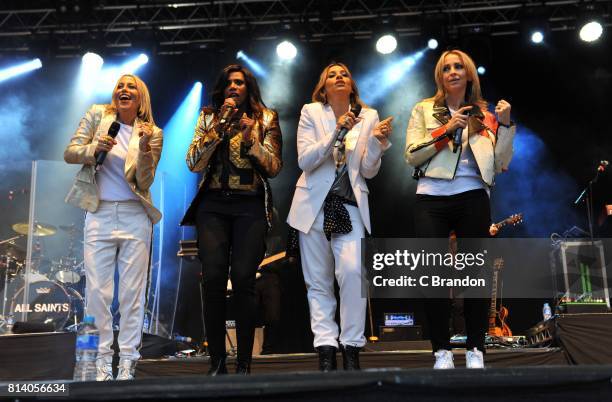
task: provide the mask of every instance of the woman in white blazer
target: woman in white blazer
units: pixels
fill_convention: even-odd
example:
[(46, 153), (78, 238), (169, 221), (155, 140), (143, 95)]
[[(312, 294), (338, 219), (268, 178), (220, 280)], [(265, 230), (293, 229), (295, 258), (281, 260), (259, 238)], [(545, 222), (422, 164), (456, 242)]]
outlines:
[[(435, 81), (438, 89), (435, 96), (417, 103), (412, 112), (407, 131), (405, 154), (406, 161), (416, 169), (416, 175), (419, 179), (415, 207), (415, 229), (417, 237), (448, 238), (451, 230), (455, 231), (460, 243), (462, 238), (483, 238), (489, 236), (490, 216), (489, 190), (494, 183), (494, 175), (507, 169), (512, 157), (515, 128), (510, 119), (511, 104), (502, 99), (495, 106), (496, 117), (487, 110), (487, 102), (482, 98), (479, 79), (474, 62), (466, 53), (457, 50), (443, 52), (435, 68)], [(454, 367), (448, 323), (451, 309), (450, 299), (427, 299), (425, 308), (429, 323), (432, 346), (436, 358), (435, 369), (448, 369)], [(483, 354), (489, 301), (484, 299), (466, 298), (464, 304), (467, 338), (466, 364), (468, 368), (484, 368)]]
[[(113, 332), (110, 307), (113, 299), (115, 266), (119, 271), (118, 298), (121, 317), (118, 341), (120, 357), (117, 380), (133, 380), (141, 343), (144, 318), (146, 285), (149, 268), (150, 248), (153, 225), (161, 219), (161, 213), (153, 206), (150, 191), (162, 150), (163, 132), (154, 123), (149, 92), (144, 82), (136, 76), (128, 74), (120, 77), (113, 91), (111, 104), (93, 105), (84, 116), (64, 153), (66, 163), (83, 165), (66, 199), (71, 204), (87, 211), (85, 222), (84, 263), (87, 285), (87, 314), (93, 316), (100, 333), (96, 365), (98, 381), (112, 380)], [(102, 165), (97, 159), (102, 152), (107, 154)], [(108, 135), (110, 126), (116, 128), (115, 137)]]
[[(364, 329), (365, 323), (366, 300), (362, 293), (363, 272), (361, 262), (360, 242), (366, 231), (371, 232), (368, 202), (368, 190), (365, 179), (374, 177), (379, 171), (382, 155), (391, 145), (388, 138), (392, 131), (391, 117), (379, 122), (376, 110), (366, 107), (359, 97), (358, 89), (347, 67), (341, 63), (332, 63), (324, 69), (313, 92), (312, 103), (303, 106), (297, 133), (298, 163), (303, 172), (298, 180), (288, 219), (289, 225), (298, 231), (301, 260), (308, 296), (314, 345), (319, 354), (319, 370), (328, 371), (336, 369), (336, 352), (340, 343), (343, 355), (343, 364), (346, 371), (359, 369), (359, 349), (365, 345)], [(334, 292), (334, 275), (340, 287), (340, 332), (335, 321), (336, 303)], [(349, 131), (341, 141), (336, 139), (343, 128)], [(355, 105), (363, 106), (363, 110), (355, 116)]]

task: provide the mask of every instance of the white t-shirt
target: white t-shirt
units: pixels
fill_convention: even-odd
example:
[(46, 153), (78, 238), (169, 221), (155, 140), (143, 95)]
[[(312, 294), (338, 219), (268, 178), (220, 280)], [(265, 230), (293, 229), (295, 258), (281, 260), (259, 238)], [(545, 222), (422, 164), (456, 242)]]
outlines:
[[(454, 180), (449, 180), (425, 177), (421, 177), (418, 182), (417, 190), (417, 194), (444, 196), (453, 195), (476, 189), (485, 189), (489, 193), (489, 188), (482, 179), (478, 166), (468, 141), (469, 135), (467, 128), (462, 132), (462, 146), (458, 164)], [(455, 110), (449, 108), (451, 116), (455, 114)]]
[(133, 192), (125, 179), (125, 163), (130, 139), (133, 131), (133, 127), (120, 123), (120, 130), (115, 138), (117, 143), (108, 153), (104, 162), (97, 173), (96, 179), (101, 200), (106, 201), (117, 201), (138, 200), (138, 196)]

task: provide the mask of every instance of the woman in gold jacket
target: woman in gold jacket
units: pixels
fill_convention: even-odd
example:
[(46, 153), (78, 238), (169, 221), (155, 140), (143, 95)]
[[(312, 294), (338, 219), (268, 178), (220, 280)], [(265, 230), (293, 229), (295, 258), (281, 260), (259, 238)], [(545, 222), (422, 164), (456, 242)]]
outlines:
[[(100, 331), (97, 365), (97, 380), (112, 380), (113, 332), (110, 308), (113, 298), (115, 265), (121, 279), (118, 287), (119, 310), (121, 315), (118, 339), (120, 360), (117, 380), (133, 379), (141, 342), (152, 231), (152, 225), (161, 219), (161, 213), (153, 206), (149, 189), (154, 180), (156, 168), (162, 149), (162, 130), (154, 124), (149, 92), (144, 82), (134, 75), (122, 75), (114, 87), (111, 104), (92, 106), (82, 119), (64, 154), (65, 162), (83, 165), (66, 199), (69, 203), (87, 211), (85, 222), (84, 265), (87, 283), (87, 314), (95, 317), (95, 322)], [(99, 159), (100, 153), (107, 153), (102, 165)], [(116, 137), (108, 135), (113, 130)]]
[(182, 225), (196, 225), (200, 260), (202, 265), (204, 296), (204, 316), (211, 361), (209, 375), (226, 374), (225, 330), (226, 290), (228, 274), (232, 282), (235, 311), (238, 349), (236, 373), (249, 374), (253, 344), (256, 312), (255, 273), (265, 253), (265, 235), (271, 224), (272, 201), (268, 178), (276, 176), (282, 167), (281, 152), (282, 140), (277, 113), (267, 108), (262, 100), (256, 79), (250, 71), (239, 65), (230, 65), (224, 68), (214, 87), (211, 108), (204, 108), (200, 114), (186, 159), (190, 171), (203, 173), (198, 193), (185, 214)]

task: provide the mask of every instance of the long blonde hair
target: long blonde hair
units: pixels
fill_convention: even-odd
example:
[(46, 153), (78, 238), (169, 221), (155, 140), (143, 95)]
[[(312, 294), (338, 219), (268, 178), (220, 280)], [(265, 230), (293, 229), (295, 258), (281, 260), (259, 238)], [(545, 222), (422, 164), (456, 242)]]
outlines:
[(487, 106), (487, 103), (482, 96), (480, 83), (476, 67), (474, 62), (468, 54), (460, 50), (449, 50), (442, 53), (436, 64), (434, 72), (434, 76), (437, 88), (437, 91), (433, 98), (435, 102), (440, 102), (444, 100), (446, 94), (444, 89), (443, 76), (444, 60), (447, 55), (453, 54), (459, 57), (462, 62), (467, 74), (468, 86), (472, 86), (471, 87), (466, 94), (467, 98), (466, 103), (478, 105), (482, 110), (486, 110)]
[(120, 80), (125, 77), (130, 77), (134, 79), (140, 98), (140, 102), (137, 113), (137, 117), (141, 120), (155, 125), (153, 117), (151, 102), (148, 88), (144, 82), (138, 76), (131, 74), (122, 74), (117, 81), (113, 90), (113, 94), (111, 104), (107, 106), (107, 113), (117, 113), (118, 109), (114, 95)]
[(325, 84), (329, 70), (335, 66), (339, 66), (344, 69), (347, 73), (351, 81), (351, 88), (350, 101), (351, 107), (359, 103), (364, 109), (368, 106), (359, 98), (359, 91), (354, 80), (350, 71), (346, 65), (342, 63), (338, 62), (333, 62), (326, 66), (320, 75), (319, 80), (314, 89), (312, 95), (312, 102), (320, 102), (326, 105), (327, 101), (327, 97), (325, 93)]

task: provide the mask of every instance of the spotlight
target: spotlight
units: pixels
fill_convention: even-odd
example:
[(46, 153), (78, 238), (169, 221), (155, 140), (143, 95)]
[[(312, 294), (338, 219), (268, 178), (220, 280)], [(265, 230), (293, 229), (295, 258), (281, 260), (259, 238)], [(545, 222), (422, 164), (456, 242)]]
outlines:
[(267, 72), (265, 68), (259, 63), (250, 57), (243, 51), (239, 50), (236, 55), (236, 59), (243, 60), (255, 74), (261, 77), (267, 76)]
[(389, 54), (393, 52), (397, 47), (397, 40), (393, 35), (387, 34), (382, 36), (377, 40), (376, 45), (376, 49), (379, 53), (384, 54)]
[(434, 38), (430, 38), (427, 44), (427, 45), (429, 49), (433, 50), (437, 48), (438, 46), (438, 41)]
[(590, 21), (583, 25), (580, 29), (579, 33), (580, 39), (586, 42), (593, 42), (599, 39), (603, 32), (603, 28), (601, 24), (597, 21)]
[(120, 72), (121, 74), (126, 73), (133, 73), (142, 66), (147, 63), (148, 63), (149, 59), (147, 55), (143, 53), (141, 53), (134, 59), (130, 60), (120, 67)]
[(486, 72), (486, 68), (483, 66), (479, 66), (478, 65), (477, 72), (480, 75), (484, 75)]
[(0, 82), (4, 81), (8, 79), (16, 76), (42, 67), (41, 59), (37, 58), (25, 63), (10, 67), (0, 70)]
[(544, 38), (544, 34), (540, 31), (533, 31), (531, 35), (531, 42), (535, 44), (540, 44), (543, 42)]
[(96, 71), (101, 69), (103, 64), (103, 58), (99, 55), (92, 52), (88, 52), (82, 56), (82, 66), (84, 70), (91, 71)]
[(195, 91), (199, 91), (201, 90), (203, 86), (202, 82), (198, 81), (194, 84), (194, 89)]
[(297, 54), (297, 48), (289, 41), (285, 40), (278, 44), (276, 48), (276, 52), (278, 57), (283, 60), (291, 60), (295, 58)]

